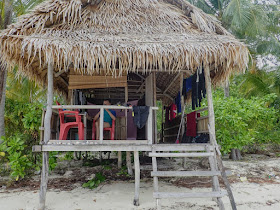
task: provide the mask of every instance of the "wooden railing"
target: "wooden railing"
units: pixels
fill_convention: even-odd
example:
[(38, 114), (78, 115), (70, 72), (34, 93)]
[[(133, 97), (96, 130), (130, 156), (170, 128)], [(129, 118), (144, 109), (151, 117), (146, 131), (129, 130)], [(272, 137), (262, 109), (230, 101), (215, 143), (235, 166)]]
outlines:
[[(115, 109), (128, 110), (132, 110), (132, 107), (130, 106), (125, 106), (107, 105), (54, 105), (53, 104), (52, 109), (65, 109), (69, 110), (74, 109), (96, 109), (100, 110), (100, 136), (99, 141), (102, 145), (104, 137), (103, 133), (104, 121), (104, 109), (110, 109), (117, 110)], [(152, 114), (154, 110), (158, 110), (158, 107), (150, 107), (149, 114), (147, 122), (147, 136), (148, 144), (152, 144), (153, 140), (153, 127), (154, 129), (153, 122), (153, 118), (152, 120), (153, 115), (154, 114)]]

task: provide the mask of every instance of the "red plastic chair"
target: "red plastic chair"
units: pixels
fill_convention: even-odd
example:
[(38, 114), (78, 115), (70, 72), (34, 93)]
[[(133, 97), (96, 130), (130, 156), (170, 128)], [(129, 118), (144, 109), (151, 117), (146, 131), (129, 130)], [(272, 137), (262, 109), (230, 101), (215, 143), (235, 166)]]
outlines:
[[(75, 115), (67, 115), (64, 117), (71, 118), (75, 118)], [(57, 105), (61, 105), (57, 100), (56, 103)], [(81, 117), (79, 114), (78, 118), (79, 116), (79, 121), (81, 121)], [(59, 112), (64, 110), (62, 109), (58, 109)], [(77, 109), (76, 111), (78, 111)]]
[[(78, 132), (79, 140), (84, 140), (84, 125), (82, 121), (81, 120), (81, 116), (80, 116), (78, 111), (64, 111), (61, 109), (59, 109), (60, 125), (60, 129), (59, 140), (66, 140), (70, 128), (78, 128)], [(65, 117), (70, 117), (75, 118), (76, 121), (74, 122), (65, 122)], [(57, 105), (60, 105), (58, 101), (56, 101)], [(73, 114), (71, 115), (64, 115), (66, 114)]]
[[(110, 133), (110, 140), (114, 140), (115, 132), (115, 120), (112, 120), (112, 126), (107, 128), (102, 129), (105, 131), (109, 131)], [(95, 122), (97, 121), (93, 120), (92, 133), (92, 140), (96, 140), (95, 137), (96, 133)]]

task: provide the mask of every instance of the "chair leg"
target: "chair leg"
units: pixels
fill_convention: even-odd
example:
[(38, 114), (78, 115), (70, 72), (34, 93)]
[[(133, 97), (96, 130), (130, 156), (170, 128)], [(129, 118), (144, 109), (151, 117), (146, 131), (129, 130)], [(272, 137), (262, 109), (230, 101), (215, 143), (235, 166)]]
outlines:
[(114, 140), (114, 131), (112, 129), (110, 132), (111, 140)]
[(66, 140), (67, 138), (68, 133), (70, 128), (69, 126), (61, 126), (60, 135), (60, 140)]
[(83, 123), (79, 123), (78, 126), (78, 130), (79, 140), (84, 140), (84, 128)]
[(92, 140), (93, 140), (97, 139), (95, 137), (95, 123), (93, 123), (92, 128)]

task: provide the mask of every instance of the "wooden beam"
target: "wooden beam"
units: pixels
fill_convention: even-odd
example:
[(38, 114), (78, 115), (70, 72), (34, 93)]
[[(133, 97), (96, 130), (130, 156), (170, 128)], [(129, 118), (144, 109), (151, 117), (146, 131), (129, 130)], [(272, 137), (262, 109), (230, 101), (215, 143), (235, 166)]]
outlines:
[(39, 146), (33, 146), (33, 152), (40, 152), (59, 151), (63, 152), (70, 151), (151, 151), (151, 145), (144, 144), (142, 145), (128, 144), (124, 145), (110, 144), (101, 144), (99, 145), (42, 145), (38, 147)]
[(103, 140), (103, 143), (100, 143), (100, 141), (94, 140), (50, 140), (48, 143), (48, 145), (83, 145), (92, 145), (109, 144), (133, 144), (137, 145), (142, 144), (146, 144), (149, 142), (146, 140), (113, 140), (115, 141), (109, 140)]
[(65, 70), (61, 70), (63, 71), (56, 72), (54, 75), (55, 77), (59, 77), (61, 74), (65, 73)]
[(167, 87), (163, 92), (163, 94), (167, 94), (166, 93), (173, 84), (181, 74), (179, 72), (175, 77), (170, 83)]
[(214, 109), (213, 105), (212, 90), (211, 84), (210, 71), (209, 66), (206, 66), (204, 70), (205, 80), (206, 92), (207, 96), (208, 108), (209, 126), (209, 132), (211, 133), (210, 138), (210, 142), (211, 140), (212, 145), (217, 145), (216, 137), (215, 126), (215, 122)]

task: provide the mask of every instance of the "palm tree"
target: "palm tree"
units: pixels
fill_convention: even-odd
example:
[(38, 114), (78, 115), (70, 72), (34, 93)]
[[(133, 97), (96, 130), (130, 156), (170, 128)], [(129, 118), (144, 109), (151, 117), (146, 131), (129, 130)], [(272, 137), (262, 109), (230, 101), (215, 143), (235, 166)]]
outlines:
[[(269, 5), (265, 3), (257, 3), (250, 0), (188, 0), (193, 4), (205, 11), (207, 13), (216, 16), (223, 26), (238, 38), (243, 39), (249, 44), (249, 49), (251, 53), (253, 60), (255, 60), (258, 53), (273, 53), (280, 58), (279, 54), (280, 48), (279, 39), (277, 43), (277, 34), (279, 34), (279, 6), (275, 5)], [(241, 159), (240, 150), (232, 148), (231, 156), (232, 160)], [(229, 81), (225, 81), (224, 93), (225, 97), (229, 97)], [(253, 83), (253, 76), (247, 73), (247, 78)], [(258, 90), (255, 86), (250, 92)], [(248, 86), (250, 82), (243, 82)], [(252, 68), (255, 62), (253, 61), (251, 66)], [(260, 82), (259, 87), (264, 86)], [(255, 81), (261, 82), (254, 77)]]
[[(4, 117), (5, 103), (6, 81), (7, 75), (7, 70), (5, 65), (2, 60), (1, 62), (0, 60), (0, 137), (4, 135), (5, 133)], [(1, 7), (0, 29), (5, 29), (12, 21), (12, 2), (9, 0), (5, 0), (7, 1), (2, 0), (1, 3)], [(0, 142), (1, 144), (1, 139)]]
[[(13, 18), (23, 14), (39, 3), (43, 1), (41, 0), (25, 0), (24, 3), (20, 0), (0, 0), (0, 28), (1, 30), (7, 28), (8, 25), (12, 23)], [(4, 64), (4, 63), (5, 62), (0, 60), (0, 137), (5, 135), (4, 115), (5, 105), (6, 81), (7, 77), (7, 70)], [(0, 142), (1, 144), (1, 139)]]

